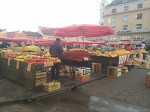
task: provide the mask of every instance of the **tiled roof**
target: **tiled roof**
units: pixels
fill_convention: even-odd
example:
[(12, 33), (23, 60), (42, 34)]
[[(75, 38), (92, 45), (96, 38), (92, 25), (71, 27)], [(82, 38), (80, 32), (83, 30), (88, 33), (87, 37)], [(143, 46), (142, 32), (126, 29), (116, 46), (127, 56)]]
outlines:
[(56, 28), (54, 28), (42, 27), (40, 25), (39, 29), (42, 33), (44, 35), (54, 36), (54, 32), (58, 29)]
[(105, 7), (109, 7), (122, 4), (127, 3), (138, 1), (140, 0), (115, 0), (113, 1), (108, 5)]
[(42, 37), (42, 35), (38, 32), (25, 31), (21, 31), (24, 33), (28, 36), (33, 36)]
[(7, 36), (10, 37), (15, 37), (15, 33), (19, 31), (13, 31), (11, 32), (7, 32)]

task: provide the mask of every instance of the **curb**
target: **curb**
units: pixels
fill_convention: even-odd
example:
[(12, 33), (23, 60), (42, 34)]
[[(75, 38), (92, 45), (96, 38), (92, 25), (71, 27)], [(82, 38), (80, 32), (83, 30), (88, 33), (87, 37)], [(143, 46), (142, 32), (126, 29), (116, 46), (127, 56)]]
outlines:
[(103, 76), (92, 80), (88, 82), (82, 83), (84, 84), (80, 83), (76, 84), (61, 90), (56, 91), (51, 93), (47, 93), (39, 95), (37, 95), (29, 94), (31, 95), (27, 97), (23, 97), (12, 99), (4, 100), (0, 101), (0, 106), (8, 105), (18, 103), (20, 103), (18, 102), (23, 103), (25, 101), (30, 101), (38, 99), (43, 99), (49, 97), (55, 96), (66, 92), (69, 91), (70, 91), (75, 88), (79, 87), (85, 84), (91, 83), (91, 82), (105, 78), (107, 77), (105, 76)]

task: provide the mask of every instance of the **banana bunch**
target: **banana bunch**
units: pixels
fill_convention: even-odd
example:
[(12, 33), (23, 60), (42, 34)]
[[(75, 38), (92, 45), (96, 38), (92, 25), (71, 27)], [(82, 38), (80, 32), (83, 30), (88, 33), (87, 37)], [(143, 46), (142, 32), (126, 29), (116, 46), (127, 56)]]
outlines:
[(25, 46), (27, 47), (22, 47), (22, 49), (21, 50), (25, 52), (38, 51), (40, 51), (40, 48), (36, 46)]
[(22, 56), (17, 56), (15, 59), (15, 60), (20, 61), (25, 61), (27, 57), (28, 56), (20, 55)]
[(47, 52), (43, 55), (46, 57), (50, 57), (52, 55), (48, 52)]

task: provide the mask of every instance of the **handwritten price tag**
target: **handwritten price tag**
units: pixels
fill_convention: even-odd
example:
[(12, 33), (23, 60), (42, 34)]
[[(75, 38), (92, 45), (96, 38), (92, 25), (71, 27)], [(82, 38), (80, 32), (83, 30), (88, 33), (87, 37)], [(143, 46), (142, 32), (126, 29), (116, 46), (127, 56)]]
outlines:
[(84, 57), (84, 61), (89, 61), (89, 58), (88, 57)]
[(54, 66), (53, 65), (55, 64), (52, 62), (44, 62), (44, 67)]
[(32, 63), (28, 63), (27, 70), (29, 73), (31, 71), (31, 67)]

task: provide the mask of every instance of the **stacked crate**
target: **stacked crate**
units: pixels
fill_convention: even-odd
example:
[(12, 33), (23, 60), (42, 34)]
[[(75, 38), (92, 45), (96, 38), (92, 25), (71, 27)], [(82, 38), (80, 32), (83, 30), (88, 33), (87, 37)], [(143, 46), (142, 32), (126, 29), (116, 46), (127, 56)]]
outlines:
[(47, 72), (36, 72), (35, 79), (35, 86), (44, 85), (42, 84), (47, 83)]
[(145, 68), (144, 61), (142, 59), (138, 58), (134, 58), (133, 61), (133, 65), (137, 68)]
[(108, 66), (107, 69), (107, 77), (108, 77), (112, 78), (121, 76), (121, 68), (113, 66)]
[(101, 74), (101, 70), (102, 66), (101, 63), (92, 63), (92, 73), (95, 74)]

